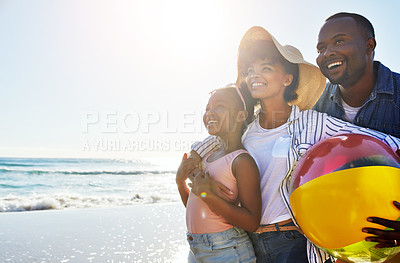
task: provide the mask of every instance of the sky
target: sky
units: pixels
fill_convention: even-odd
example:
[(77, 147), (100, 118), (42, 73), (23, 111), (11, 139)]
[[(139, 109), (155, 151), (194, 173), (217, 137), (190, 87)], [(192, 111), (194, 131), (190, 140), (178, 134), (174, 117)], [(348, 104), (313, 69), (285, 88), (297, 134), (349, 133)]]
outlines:
[(48, 0), (24, 1), (0, 0), (0, 157), (52, 157), (147, 158), (178, 158), (189, 149), (190, 143), (205, 137), (207, 133), (202, 123), (202, 117), (210, 91), (236, 80), (236, 58), (239, 42), (246, 30), (255, 25), (262, 26), (275, 36), (281, 44), (292, 44), (302, 52), (305, 59), (315, 65), (317, 34), (325, 19), (334, 13), (342, 11), (359, 13), (367, 17), (373, 24), (376, 32), (377, 45), (375, 58), (396, 72), (400, 71), (400, 55), (397, 49), (400, 38), (398, 33), (400, 1), (355, 1), (283, 0), (277, 1), (263, 0), (204, 0), (200, 1), (182, 0), (138, 0), (126, 1), (82, 0), (56, 1)]

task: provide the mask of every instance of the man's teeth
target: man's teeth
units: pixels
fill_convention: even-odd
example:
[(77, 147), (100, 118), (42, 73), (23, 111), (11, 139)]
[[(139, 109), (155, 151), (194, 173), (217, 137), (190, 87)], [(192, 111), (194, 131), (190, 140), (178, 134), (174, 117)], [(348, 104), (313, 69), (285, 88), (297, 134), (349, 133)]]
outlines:
[(262, 83), (255, 82), (257, 83), (252, 83), (252, 87), (259, 86), (265, 85)]
[(342, 65), (342, 62), (338, 61), (339, 62), (334, 62), (328, 65), (327, 68), (330, 69), (333, 67)]
[(217, 123), (217, 121), (213, 120), (209, 121), (208, 122), (209, 126), (210, 124)]

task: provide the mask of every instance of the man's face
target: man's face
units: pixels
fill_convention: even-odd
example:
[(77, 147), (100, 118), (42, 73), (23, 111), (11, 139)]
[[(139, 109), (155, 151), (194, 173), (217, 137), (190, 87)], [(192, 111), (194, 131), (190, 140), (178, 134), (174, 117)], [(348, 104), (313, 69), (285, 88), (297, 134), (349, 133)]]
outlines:
[(353, 85), (358, 82), (365, 73), (368, 63), (367, 40), (363, 33), (352, 18), (343, 17), (341, 18), (337, 18), (327, 21), (320, 30), (318, 37), (317, 49), (318, 53), (316, 61), (323, 75), (328, 78), (331, 83), (336, 84), (340, 84), (345, 87)]

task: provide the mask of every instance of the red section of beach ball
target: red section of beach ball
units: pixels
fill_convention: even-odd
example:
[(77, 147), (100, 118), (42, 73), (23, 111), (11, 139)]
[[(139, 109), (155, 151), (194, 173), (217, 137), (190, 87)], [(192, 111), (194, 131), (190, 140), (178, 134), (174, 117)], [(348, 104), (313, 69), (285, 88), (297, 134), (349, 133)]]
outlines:
[(370, 136), (358, 134), (345, 134), (332, 137), (318, 143), (311, 147), (302, 157), (295, 169), (293, 176), (294, 182), (292, 191), (307, 182), (312, 180), (318, 177), (332, 172), (351, 168), (367, 166), (390, 166), (400, 168), (400, 158), (387, 144), (376, 138)]

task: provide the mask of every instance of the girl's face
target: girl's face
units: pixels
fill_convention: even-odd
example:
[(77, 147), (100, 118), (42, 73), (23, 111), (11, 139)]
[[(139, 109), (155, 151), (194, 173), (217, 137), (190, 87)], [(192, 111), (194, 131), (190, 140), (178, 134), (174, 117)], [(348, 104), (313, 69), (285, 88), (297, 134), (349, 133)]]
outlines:
[(210, 135), (215, 135), (220, 136), (228, 133), (232, 131), (236, 128), (238, 124), (242, 124), (237, 122), (237, 117), (240, 110), (236, 98), (229, 92), (217, 90), (211, 96), (208, 102), (205, 113), (203, 117), (203, 122)]
[(250, 92), (253, 98), (258, 99), (264, 100), (269, 99), (280, 100), (284, 100), (283, 96), (286, 86), (290, 85), (293, 78), (291, 74), (286, 73), (282, 65), (279, 61), (274, 62), (270, 59), (266, 58), (267, 59), (258, 59), (248, 67), (246, 82)]

